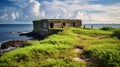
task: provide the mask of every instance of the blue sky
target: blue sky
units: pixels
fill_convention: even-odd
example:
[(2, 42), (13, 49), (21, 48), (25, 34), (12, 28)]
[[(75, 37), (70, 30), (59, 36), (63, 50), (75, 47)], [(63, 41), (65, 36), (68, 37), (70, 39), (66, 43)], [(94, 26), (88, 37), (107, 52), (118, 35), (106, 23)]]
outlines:
[(85, 23), (120, 23), (120, 0), (0, 0), (0, 24), (9, 23), (32, 23), (32, 20), (41, 19), (83, 19), (81, 20)]

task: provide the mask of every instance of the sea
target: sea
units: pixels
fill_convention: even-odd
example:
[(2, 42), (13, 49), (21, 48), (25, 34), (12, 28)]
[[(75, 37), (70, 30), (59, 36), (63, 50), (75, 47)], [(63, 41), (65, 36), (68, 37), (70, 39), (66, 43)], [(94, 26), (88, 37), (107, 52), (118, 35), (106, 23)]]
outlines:
[(83, 28), (85, 26), (87, 28), (91, 28), (92, 25), (93, 27), (94, 28), (101, 28), (105, 26), (109, 26), (115, 28), (120, 28), (120, 24), (82, 24)]
[(19, 36), (20, 33), (24, 33), (31, 32), (33, 29), (33, 25), (31, 24), (0, 24), (0, 44), (7, 41), (14, 40), (25, 40), (32, 39), (32, 37), (23, 36)]
[[(33, 25), (31, 24), (0, 24), (0, 43), (2, 43), (6, 41), (15, 40), (25, 40), (32, 39), (32, 37), (23, 36), (19, 36), (20, 33), (31, 32), (33, 29)], [(95, 28), (100, 28), (104, 26), (110, 26), (116, 28), (120, 28), (120, 24), (84, 24), (81, 26), (85, 26), (86, 28), (90, 28), (91, 26), (92, 25), (94, 29)]]

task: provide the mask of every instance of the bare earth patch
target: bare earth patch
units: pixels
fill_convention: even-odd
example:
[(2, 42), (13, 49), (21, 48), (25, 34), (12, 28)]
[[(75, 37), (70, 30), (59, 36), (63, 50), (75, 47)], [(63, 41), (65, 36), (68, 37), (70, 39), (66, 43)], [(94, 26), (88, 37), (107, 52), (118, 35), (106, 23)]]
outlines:
[(92, 61), (91, 61), (89, 57), (88, 59), (85, 55), (81, 55), (84, 53), (84, 48), (80, 46), (75, 46), (74, 51), (77, 53), (81, 54), (80, 58), (79, 56), (77, 57), (72, 58), (73, 60), (77, 62), (81, 62), (86, 64), (90, 66), (93, 65)]
[(108, 35), (103, 35), (99, 36), (95, 36), (94, 39), (101, 39), (111, 37)]
[(77, 58), (72, 58), (73, 60), (77, 62), (81, 62), (86, 63), (86, 61), (80, 58), (76, 57)]

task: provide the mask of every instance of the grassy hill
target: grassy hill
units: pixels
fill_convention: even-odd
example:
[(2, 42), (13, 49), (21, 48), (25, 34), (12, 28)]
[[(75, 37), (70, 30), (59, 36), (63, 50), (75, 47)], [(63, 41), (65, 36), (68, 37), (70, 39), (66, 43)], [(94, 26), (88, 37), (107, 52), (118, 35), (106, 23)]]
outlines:
[[(120, 41), (119, 39), (115, 37), (111, 37), (112, 33), (113, 35), (113, 30), (107, 31), (102, 30), (98, 29), (92, 29), (74, 28), (65, 28), (63, 31), (56, 34), (51, 35), (45, 39), (43, 40), (33, 40), (24, 45), (26, 45), (26, 46), (7, 52), (0, 57), (0, 67), (119, 67), (120, 65)], [(75, 58), (80, 58), (77, 60), (73, 59)], [(77, 50), (78, 48), (78, 52)]]

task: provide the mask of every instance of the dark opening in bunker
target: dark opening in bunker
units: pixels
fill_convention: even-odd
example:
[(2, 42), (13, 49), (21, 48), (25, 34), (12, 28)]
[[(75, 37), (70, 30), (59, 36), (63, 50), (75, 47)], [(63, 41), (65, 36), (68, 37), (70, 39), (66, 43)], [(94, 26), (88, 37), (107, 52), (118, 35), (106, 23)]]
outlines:
[(50, 28), (53, 28), (54, 26), (54, 24), (52, 23), (50, 23)]
[(63, 23), (63, 27), (66, 26), (66, 23)]
[(75, 22), (73, 22), (73, 27), (75, 27)]

